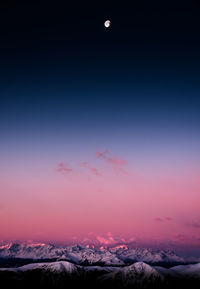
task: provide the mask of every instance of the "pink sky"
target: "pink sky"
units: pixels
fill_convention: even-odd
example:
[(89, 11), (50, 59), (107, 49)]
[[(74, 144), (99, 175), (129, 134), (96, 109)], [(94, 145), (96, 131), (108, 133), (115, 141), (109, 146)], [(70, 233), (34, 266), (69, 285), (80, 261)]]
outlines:
[(1, 235), (0, 239), (36, 240), (56, 242), (64, 242), (75, 238), (82, 239), (88, 237), (91, 233), (102, 238), (109, 233), (113, 236), (119, 236), (126, 239), (134, 238), (146, 241), (159, 240), (157, 241), (169, 240), (182, 243), (200, 244), (200, 194), (199, 168), (190, 166), (186, 167), (167, 168), (156, 166), (137, 169), (134, 164), (130, 163), (119, 156), (112, 155), (109, 151), (96, 152), (93, 164), (86, 160), (80, 160), (79, 164), (74, 165), (64, 161), (52, 164), (52, 167), (41, 166), (40, 168), (30, 167), (26, 169), (5, 171), (1, 184), (0, 221)]

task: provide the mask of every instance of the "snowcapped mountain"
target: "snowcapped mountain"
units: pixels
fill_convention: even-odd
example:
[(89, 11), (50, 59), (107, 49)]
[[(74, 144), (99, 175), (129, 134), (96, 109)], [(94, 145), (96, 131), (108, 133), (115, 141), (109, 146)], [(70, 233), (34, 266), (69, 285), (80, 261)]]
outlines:
[(54, 261), (56, 262), (51, 262), (33, 263), (19, 267), (9, 268), (0, 268), (0, 271), (9, 271), (22, 272), (34, 270), (47, 270), (53, 272), (62, 272), (71, 273), (76, 272), (81, 269), (87, 272), (96, 271), (102, 271), (102, 270), (107, 272), (107, 278), (116, 279), (137, 279), (138, 277), (152, 278), (150, 277), (156, 278), (160, 278), (167, 275), (176, 276), (185, 276), (196, 277), (200, 278), (200, 263), (196, 264), (182, 265), (172, 267), (167, 269), (162, 267), (149, 265), (143, 262), (136, 262), (128, 266), (118, 267), (110, 266), (112, 267), (106, 266), (92, 266), (76, 265), (67, 261)]
[(9, 258), (16, 258), (35, 259), (43, 259), (47, 258), (49, 259), (58, 258), (58, 257), (61, 252), (62, 251), (56, 252), (55, 248), (56, 249), (54, 245), (45, 244), (41, 243), (37, 244), (27, 244), (11, 243), (4, 245), (0, 246), (0, 257)]
[(16, 258), (27, 259), (42, 260), (46, 259), (59, 260), (65, 260), (77, 264), (93, 265), (98, 264), (110, 266), (111, 265), (116, 266), (120, 266), (130, 264), (137, 262), (144, 262), (150, 264), (160, 264), (164, 263), (175, 264), (184, 264), (184, 259), (178, 256), (174, 252), (167, 250), (163, 250), (143, 249), (139, 248), (133, 249), (128, 247), (124, 245), (118, 246), (114, 248), (96, 248), (94, 247), (77, 245), (73, 246), (59, 247), (54, 245), (41, 243), (37, 244), (26, 244), (12, 243), (0, 246), (0, 258)]
[(47, 270), (52, 272), (56, 272), (58, 273), (63, 272), (71, 274), (72, 273), (77, 272), (77, 268), (76, 265), (66, 261), (56, 261), (58, 262), (42, 263), (34, 263), (19, 267), (15, 268), (0, 268), (0, 271), (8, 271), (23, 272), (33, 270), (39, 270), (37, 269), (43, 270)]
[(0, 268), (0, 277), (1, 283), (6, 284), (6, 288), (11, 288), (8, 286), (19, 288), (75, 288), (73, 287), (84, 288), (132, 288), (155, 288), (159, 289), (168, 288), (200, 288), (200, 263), (193, 265), (176, 266), (168, 269), (156, 266), (151, 266), (143, 262), (137, 262), (128, 266), (117, 267), (111, 266), (92, 266), (76, 265), (66, 261), (55, 261), (57, 262), (43, 263), (36, 263), (14, 268)]
[(189, 277), (196, 278), (200, 279), (200, 263), (196, 264), (182, 265), (176, 266), (170, 269), (171, 274), (175, 274), (177, 276), (179, 275), (180, 277), (184, 276)]
[(163, 279), (162, 275), (156, 270), (151, 266), (143, 262), (137, 262), (133, 264), (132, 265), (121, 268), (110, 273), (104, 275), (101, 279), (104, 283), (109, 281), (116, 282), (123, 284), (125, 287), (138, 284), (138, 283), (141, 285), (146, 283), (147, 284), (158, 282)]
[(153, 264), (158, 263), (184, 263), (184, 259), (176, 255), (173, 251), (168, 250), (164, 250), (146, 249), (137, 248), (135, 249), (131, 249), (125, 250), (120, 248), (118, 249), (111, 252), (113, 252), (122, 260), (126, 263), (132, 263), (136, 261), (140, 262), (144, 262)]

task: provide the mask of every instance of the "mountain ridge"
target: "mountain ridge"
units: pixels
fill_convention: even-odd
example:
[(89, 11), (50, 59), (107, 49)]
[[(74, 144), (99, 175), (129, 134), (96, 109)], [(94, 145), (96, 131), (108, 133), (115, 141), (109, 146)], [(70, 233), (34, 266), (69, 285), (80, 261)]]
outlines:
[(142, 248), (128, 248), (128, 246), (118, 246), (115, 248), (100, 248), (92, 246), (74, 245), (68, 246), (64, 246), (60, 247), (55, 245), (49, 244), (40, 243), (34, 244), (28, 244), (13, 243), (0, 246), (0, 258), (14, 258), (25, 259), (42, 260), (46, 259), (53, 260), (63, 260), (71, 262), (75, 264), (79, 264), (92, 265), (97, 264), (118, 266), (122, 266), (136, 262), (145, 262), (149, 264), (160, 264), (164, 263), (169, 264), (182, 264), (186, 263), (185, 259), (179, 256), (172, 251), (168, 250), (161, 250)]

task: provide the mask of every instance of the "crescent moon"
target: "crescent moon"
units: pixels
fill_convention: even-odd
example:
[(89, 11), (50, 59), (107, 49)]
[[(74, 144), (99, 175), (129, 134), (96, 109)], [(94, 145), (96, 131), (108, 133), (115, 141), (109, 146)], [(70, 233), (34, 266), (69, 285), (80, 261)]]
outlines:
[(107, 28), (109, 28), (111, 24), (111, 21), (110, 20), (106, 20), (104, 23), (104, 26)]

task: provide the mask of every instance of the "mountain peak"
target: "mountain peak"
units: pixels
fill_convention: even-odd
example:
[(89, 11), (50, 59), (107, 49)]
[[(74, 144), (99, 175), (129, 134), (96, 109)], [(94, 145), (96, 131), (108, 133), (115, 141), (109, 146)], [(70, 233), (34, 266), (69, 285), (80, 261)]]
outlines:
[(132, 264), (136, 262), (142, 262), (150, 264), (169, 263), (175, 263), (179, 264), (184, 263), (184, 259), (178, 256), (172, 251), (155, 250), (144, 248), (129, 248), (124, 244), (110, 248), (98, 248), (90, 246), (83, 246), (79, 244), (71, 246), (63, 246), (61, 247), (49, 244), (41, 243), (27, 243), (29, 244), (21, 243), (13, 243), (9, 244), (0, 246), (0, 258), (13, 258), (32, 259), (36, 259), (41, 260), (46, 259), (63, 260), (72, 262), (78, 264), (86, 263), (91, 264), (95, 264), (99, 263), (107, 265), (127, 265)]

